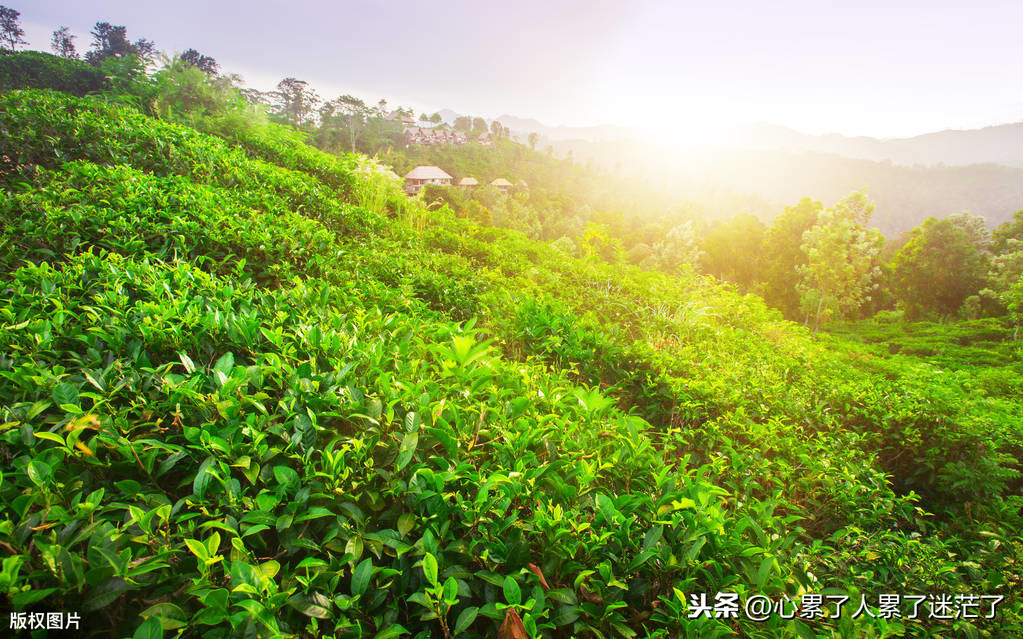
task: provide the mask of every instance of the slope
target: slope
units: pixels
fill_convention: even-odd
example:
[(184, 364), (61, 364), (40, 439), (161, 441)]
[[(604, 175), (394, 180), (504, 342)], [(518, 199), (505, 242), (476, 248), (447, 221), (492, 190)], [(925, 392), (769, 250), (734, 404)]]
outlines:
[[(980, 396), (928, 366), (880, 373), (818, 343), (762, 305), (694, 276), (683, 279), (569, 258), (518, 235), (417, 208), (365, 159), (326, 157), (277, 130), (241, 131), (226, 141), (96, 101), (43, 92), (14, 92), (0, 99), (2, 178), (0, 268), (6, 275), (0, 309), (6, 355), (0, 360), (3, 456), (10, 462), (0, 485), (0, 540), (11, 555), (4, 562), (8, 601), (17, 609), (82, 609), (94, 634), (130, 633), (143, 626), (208, 635), (487, 635), (518, 611), (527, 632), (551, 635), (780, 636), (786, 633), (1011, 632), (1018, 626), (1018, 495), (1019, 399)], [(793, 598), (828, 588), (848, 593), (917, 592), (1000, 594), (1007, 597), (997, 620), (899, 621), (883, 619), (688, 618), (689, 595), (725, 591)]]

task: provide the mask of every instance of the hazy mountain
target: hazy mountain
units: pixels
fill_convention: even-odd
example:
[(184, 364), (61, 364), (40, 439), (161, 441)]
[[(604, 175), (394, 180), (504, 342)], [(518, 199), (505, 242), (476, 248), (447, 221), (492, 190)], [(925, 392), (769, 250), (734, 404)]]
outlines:
[[(759, 195), (772, 203), (773, 215), (782, 212), (784, 205), (795, 204), (802, 196), (809, 196), (830, 205), (854, 190), (864, 188), (877, 205), (872, 224), (890, 237), (916, 226), (929, 216), (941, 217), (965, 211), (984, 217), (992, 228), (1010, 219), (1013, 212), (1023, 208), (1023, 169), (992, 164), (961, 166), (900, 166), (892, 163), (845, 157), (830, 153), (740, 149), (716, 150), (675, 149), (637, 142), (593, 142), (573, 140), (554, 143), (556, 154), (564, 156), (570, 151), (576, 162), (592, 164), (597, 169), (614, 172), (676, 192), (680, 198), (689, 197), (694, 185), (719, 186), (736, 192)], [(763, 216), (763, 207), (747, 210), (714, 211), (714, 217), (723, 217), (746, 211)]]
[(633, 133), (629, 128), (611, 125), (603, 125), (583, 127), (558, 126), (554, 127), (546, 125), (535, 119), (529, 118), (522, 118), (505, 114), (496, 119), (515, 133), (523, 134), (536, 133), (547, 140), (558, 140), (581, 139), (598, 142), (632, 137)]
[(849, 137), (836, 134), (824, 135), (806, 135), (785, 127), (761, 123), (745, 130), (745, 145), (755, 148), (794, 151), (815, 151), (877, 161), (888, 161), (904, 165), (961, 165), (994, 163), (1023, 169), (1023, 123), (1015, 123), (970, 130), (949, 130), (907, 138), (883, 139), (868, 137)]
[[(571, 151), (574, 161), (591, 164), (594, 168), (635, 177), (640, 184), (653, 184), (676, 193), (682, 199), (719, 188), (745, 195), (750, 202), (747, 211), (767, 218), (807, 195), (828, 205), (862, 187), (878, 205), (872, 223), (891, 237), (920, 224), (928, 216), (940, 217), (965, 211), (985, 217), (990, 229), (1011, 218), (1013, 211), (1023, 209), (1023, 123), (1001, 125), (974, 130), (949, 130), (909, 138), (885, 139), (836, 135), (807, 135), (782, 126), (760, 124), (742, 129), (735, 147), (712, 149), (681, 145), (667, 146), (638, 141), (630, 129), (616, 126), (572, 127), (546, 125), (535, 119), (504, 115), (496, 119), (511, 129), (520, 141), (534, 131), (543, 138), (538, 148), (551, 144), (562, 158)], [(716, 218), (746, 211), (713, 211)], [(451, 121), (459, 114), (447, 109), (440, 114)]]

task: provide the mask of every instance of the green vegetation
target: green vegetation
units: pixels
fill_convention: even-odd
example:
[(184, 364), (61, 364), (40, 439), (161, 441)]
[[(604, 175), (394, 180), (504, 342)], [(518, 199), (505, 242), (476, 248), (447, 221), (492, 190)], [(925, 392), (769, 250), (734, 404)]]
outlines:
[[(518, 621), (530, 636), (976, 636), (1013, 637), (1023, 632), (1021, 613), (1023, 407), (1018, 344), (1010, 343), (1011, 320), (985, 319), (956, 328), (910, 324), (840, 325), (819, 340), (762, 302), (674, 261), (671, 274), (628, 265), (612, 228), (593, 217), (567, 252), (516, 230), (482, 225), (456, 193), (445, 206), (403, 196), (400, 182), (364, 155), (321, 153), (292, 130), (267, 122), (204, 70), (170, 65), (151, 80), (136, 80), (143, 110), (50, 91), (8, 91), (0, 101), (0, 454), (0, 537), (3, 602), (14, 611), (82, 610), (84, 630), (102, 636), (491, 636)], [(880, 593), (1003, 595), (996, 619), (772, 618), (688, 618), (692, 594), (726, 592), (796, 600), (804, 593), (839, 593), (873, 602)], [(803, 202), (791, 214), (771, 262), (798, 274), (803, 233), (847, 212), (846, 234), (860, 234), (868, 206), (857, 197), (830, 209)], [(661, 255), (696, 250), (692, 226), (661, 238)], [(531, 182), (529, 194), (493, 195), (500, 214), (549, 195)]]

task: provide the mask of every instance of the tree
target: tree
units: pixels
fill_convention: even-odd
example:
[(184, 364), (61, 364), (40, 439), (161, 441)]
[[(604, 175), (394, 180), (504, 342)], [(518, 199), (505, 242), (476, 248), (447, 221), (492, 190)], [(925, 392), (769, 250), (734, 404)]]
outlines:
[(356, 143), (361, 133), (365, 130), (368, 118), (372, 113), (372, 109), (365, 104), (362, 100), (350, 95), (344, 95), (327, 102), (320, 108), (321, 128), (343, 128), (347, 133), (351, 151), (356, 152)]
[(486, 132), (488, 129), (486, 122), (483, 118), (479, 117), (475, 117), (472, 121), (472, 132)]
[(457, 116), (454, 122), (454, 128), (468, 133), (472, 131), (472, 118), (468, 116)]
[(73, 41), (77, 37), (70, 34), (69, 27), (62, 26), (52, 33), (51, 42), (51, 48), (56, 55), (68, 59), (78, 59), (79, 56)]
[(1002, 251), (991, 259), (991, 267), (988, 277), (990, 287), (982, 291), (983, 296), (992, 297), (1006, 309), (1015, 326), (1013, 340), (1019, 339), (1020, 326), (1023, 321), (1023, 239), (1007, 238), (1002, 248)]
[(116, 26), (106, 22), (97, 22), (90, 33), (93, 37), (92, 49), (85, 56), (86, 61), (98, 67), (103, 61), (112, 58), (124, 58), (130, 56), (135, 56), (145, 63), (151, 62), (156, 52), (154, 42), (141, 38), (131, 43), (127, 38), (125, 26), (121, 25)]
[(27, 44), (23, 37), (25, 33), (19, 23), (20, 13), (16, 10), (0, 5), (0, 49), (6, 49), (12, 51), (16, 50), (18, 46)]
[(431, 115), (429, 119), (431, 123), (436, 125), (442, 123), (443, 119), (439, 112), (435, 112), (435, 113)]
[(539, 140), (539, 135), (535, 132), (531, 132), (528, 136), (528, 142), (531, 149), (535, 150), (537, 144)]
[(767, 230), (764, 240), (762, 287), (764, 299), (769, 305), (782, 311), (783, 315), (789, 319), (796, 320), (800, 315), (800, 298), (797, 287), (801, 279), (799, 269), (806, 264), (806, 255), (801, 248), (804, 233), (815, 225), (823, 207), (821, 202), (804, 196), (796, 206), (785, 206), (785, 212), (775, 218), (773, 225)]
[[(986, 256), (980, 251), (988, 242), (982, 218), (968, 219), (960, 216), (941, 219), (929, 218), (910, 232), (909, 241), (895, 254), (891, 264), (893, 290), (905, 309), (908, 318), (918, 319), (930, 314), (949, 316), (958, 312), (966, 298), (979, 292), (984, 284), (989, 265)], [(981, 222), (979, 234), (975, 223), (977, 219)]]
[(815, 312), (814, 334), (818, 331), (822, 321), (832, 316), (845, 317), (858, 310), (870, 297), (880, 273), (878, 257), (885, 240), (878, 231), (864, 228), (875, 206), (861, 190), (848, 196), (831, 208), (821, 213), (815, 225), (804, 233), (802, 249), (806, 256), (806, 264), (799, 268), (801, 279), (799, 286), (802, 309), (807, 312), (807, 324), (810, 312)]
[(502, 124), (495, 119), (491, 124), (491, 133), (494, 138), (499, 138), (503, 137), (504, 129)]
[(696, 231), (691, 221), (688, 220), (671, 228), (663, 240), (654, 244), (652, 251), (654, 255), (653, 262), (657, 268), (669, 273), (679, 273), (686, 264), (695, 267), (700, 264), (703, 256), (698, 244)]
[(185, 64), (196, 68), (203, 72), (209, 76), (214, 76), (218, 74), (219, 70), (219, 65), (213, 57), (204, 55), (192, 48), (190, 48), (180, 55), (180, 60)]
[(590, 222), (585, 229), (580, 244), (585, 257), (590, 258), (598, 257), (609, 263), (614, 263), (618, 261), (618, 255), (621, 250), (620, 242), (610, 236), (607, 225)]
[(996, 228), (992, 233), (991, 251), (995, 254), (1002, 254), (1009, 250), (1011, 240), (1016, 240), (1023, 241), (1023, 210), (1019, 210), (1014, 213), (1012, 219)]
[(704, 254), (703, 265), (706, 272), (719, 278), (737, 284), (742, 291), (750, 292), (761, 276), (761, 260), (765, 231), (763, 223), (756, 217), (750, 214), (740, 214), (716, 226), (703, 236), (701, 247)]
[(271, 92), (270, 97), (276, 108), (276, 116), (286, 123), (296, 127), (300, 127), (307, 122), (315, 107), (321, 100), (314, 90), (310, 88), (307, 82), (289, 76), (279, 82), (275, 91)]

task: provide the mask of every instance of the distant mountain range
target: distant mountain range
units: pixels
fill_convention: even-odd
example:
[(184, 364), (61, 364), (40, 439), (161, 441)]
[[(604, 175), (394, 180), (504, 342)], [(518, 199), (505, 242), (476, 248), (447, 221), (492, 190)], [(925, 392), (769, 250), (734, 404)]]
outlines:
[(792, 151), (814, 151), (882, 162), (886, 161), (907, 166), (944, 164), (958, 166), (985, 163), (994, 163), (1023, 169), (1023, 123), (1013, 123), (972, 130), (948, 130), (906, 138), (882, 139), (867, 137), (849, 137), (836, 134), (826, 135), (806, 135), (785, 127), (767, 124), (756, 125), (747, 129), (741, 144), (753, 148)]
[[(768, 219), (806, 195), (830, 205), (853, 190), (864, 188), (878, 206), (872, 222), (890, 238), (921, 223), (927, 216), (941, 217), (965, 211), (985, 217), (990, 229), (1010, 219), (1014, 211), (1023, 209), (1023, 123), (1008, 124), (973, 130), (949, 130), (906, 138), (886, 139), (832, 135), (808, 135), (778, 125), (760, 124), (742, 128), (726, 148), (709, 149), (642, 142), (633, 130), (619, 126), (551, 127), (533, 119), (504, 115), (496, 118), (523, 141), (530, 132), (542, 137), (540, 149), (551, 144), (559, 157), (571, 153), (575, 161), (591, 163), (596, 169), (637, 177), (643, 183), (676, 193), (681, 200), (717, 186), (747, 196), (750, 211)], [(725, 217), (745, 211), (714, 211), (715, 217)], [(452, 123), (457, 114), (447, 109), (440, 114)]]

